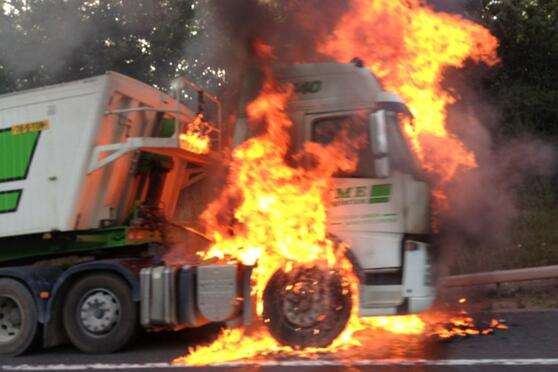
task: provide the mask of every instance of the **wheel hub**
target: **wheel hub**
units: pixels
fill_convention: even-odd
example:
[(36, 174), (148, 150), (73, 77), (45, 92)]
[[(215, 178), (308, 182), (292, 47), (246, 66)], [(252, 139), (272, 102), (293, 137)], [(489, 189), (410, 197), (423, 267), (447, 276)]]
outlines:
[(83, 298), (79, 307), (79, 318), (84, 329), (91, 333), (98, 335), (109, 333), (116, 325), (120, 318), (120, 304), (116, 296), (110, 291), (106, 289), (94, 289), (86, 294)]
[(22, 317), (21, 309), (20, 308), (16, 301), (9, 297), (0, 297), (0, 342), (6, 343), (11, 341), (18, 336), (21, 331), (22, 323), (21, 321)]
[(303, 275), (297, 278), (295, 282), (285, 288), (283, 307), (283, 312), (287, 320), (292, 324), (298, 327), (307, 328), (312, 327), (322, 320), (327, 312), (329, 304), (329, 297), (321, 282), (320, 278), (314, 277), (311, 272), (308, 272), (309, 275)]

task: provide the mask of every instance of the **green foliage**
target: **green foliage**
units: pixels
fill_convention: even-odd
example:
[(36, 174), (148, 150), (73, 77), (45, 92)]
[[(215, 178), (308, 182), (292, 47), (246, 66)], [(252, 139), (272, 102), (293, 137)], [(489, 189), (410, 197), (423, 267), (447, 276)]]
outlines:
[[(166, 87), (171, 79), (189, 63), (184, 56), (184, 46), (196, 36), (198, 27), (194, 19), (195, 0), (96, 0), (10, 0), (0, 1), (0, 93), (67, 81), (93, 76), (112, 70), (134, 77), (150, 84)], [(2, 4), (8, 3), (7, 12), (1, 12)]]
[[(558, 142), (558, 0), (469, 0), (468, 15), (488, 28), (500, 41), (498, 53), (502, 62), (489, 69), (470, 64), (457, 75), (466, 83), (458, 86), (473, 86), (469, 99), (477, 107), (481, 121), (493, 132), (496, 148), (506, 148), (518, 140), (529, 142), (535, 137), (543, 140), (532, 143), (553, 144)], [(558, 187), (557, 165), (542, 154), (549, 148), (542, 149), (536, 154), (516, 148), (526, 165), (518, 169), (514, 162), (494, 165), (496, 168), (510, 167), (510, 179), (504, 179), (489, 187), (514, 186), (510, 191), (515, 199), (518, 214), (510, 216), (511, 227), (500, 228), (504, 243), (491, 243), (489, 237), (470, 244), (465, 243), (456, 250), (451, 269), (453, 274), (558, 264)], [(479, 74), (484, 76), (482, 84), (478, 80)]]
[(492, 70), (486, 81), (488, 90), (493, 96), (504, 117), (499, 128), (499, 135), (510, 136), (527, 133), (546, 138), (558, 139), (558, 0), (486, 0), (481, 8), (471, 5), (471, 11), (500, 41), (499, 53), (502, 63)]
[(541, 209), (528, 208), (521, 210), (519, 215), (514, 221), (511, 231), (502, 233), (510, 234), (510, 243), (506, 245), (488, 245), (484, 244), (467, 246), (456, 252), (452, 261), (451, 274), (457, 274), (541, 266), (558, 264), (558, 230), (555, 226), (558, 219), (558, 208), (546, 205)]

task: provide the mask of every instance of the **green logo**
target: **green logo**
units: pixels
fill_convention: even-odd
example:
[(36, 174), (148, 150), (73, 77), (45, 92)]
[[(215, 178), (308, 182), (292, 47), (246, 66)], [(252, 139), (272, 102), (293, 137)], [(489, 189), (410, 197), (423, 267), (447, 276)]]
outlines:
[(392, 184), (378, 184), (378, 185), (337, 188), (335, 194), (334, 206), (354, 204), (365, 204), (388, 203), (391, 196)]
[(388, 203), (390, 199), (392, 185), (390, 184), (383, 184), (379, 185), (373, 185), (371, 189), (370, 204), (376, 203)]

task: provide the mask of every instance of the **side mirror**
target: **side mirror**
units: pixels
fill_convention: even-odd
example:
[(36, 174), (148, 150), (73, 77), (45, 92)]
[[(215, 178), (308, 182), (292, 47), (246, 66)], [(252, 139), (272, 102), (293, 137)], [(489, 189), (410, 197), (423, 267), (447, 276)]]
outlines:
[(374, 163), (375, 171), (377, 178), (387, 178), (390, 174), (390, 166), (388, 154), (387, 119), (386, 110), (380, 110), (371, 114), (369, 118), (369, 132), (371, 151), (375, 158)]

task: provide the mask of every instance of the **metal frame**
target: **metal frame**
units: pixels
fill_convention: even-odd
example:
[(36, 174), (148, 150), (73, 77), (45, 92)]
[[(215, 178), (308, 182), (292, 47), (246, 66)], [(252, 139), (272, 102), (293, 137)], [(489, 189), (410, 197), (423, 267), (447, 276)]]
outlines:
[[(180, 123), (177, 117), (183, 116), (187, 116), (184, 112), (180, 111), (179, 107), (180, 103), (177, 100), (177, 108), (176, 110), (156, 108), (150, 107), (141, 106), (136, 108), (120, 109), (108, 111), (105, 112), (105, 115), (119, 115), (138, 112), (152, 112), (169, 113), (175, 115), (175, 131), (173, 137), (177, 135), (180, 131)], [(210, 130), (221, 134), (221, 130), (208, 123), (207, 124)], [(219, 128), (221, 121), (221, 107), (219, 102), (218, 104), (218, 112)], [(213, 97), (211, 96), (207, 95), (209, 97)], [(213, 98), (216, 100), (218, 98)]]
[(558, 265), (551, 266), (545, 266), (520, 269), (506, 270), (460, 275), (446, 277), (442, 281), (443, 286), (448, 287), (461, 287), (478, 285), (497, 284), (505, 282), (515, 282), (537, 280), (551, 279), (558, 278)]
[[(218, 129), (210, 125), (210, 128), (219, 134), (217, 144), (217, 148), (220, 152), (222, 143), (221, 135), (222, 131), (222, 106), (220, 101), (217, 97), (210, 94), (205, 91), (200, 87), (194, 83), (188, 80), (184, 75), (180, 77), (175, 79), (172, 83), (172, 89), (174, 90), (175, 96), (174, 96), (178, 111), (180, 106), (180, 91), (184, 89), (186, 85), (187, 86), (198, 94), (199, 97), (206, 97), (217, 106), (217, 121)], [(200, 101), (199, 106), (200, 106), (198, 111), (201, 112), (202, 110), (202, 105)], [(174, 119), (178, 122), (178, 116)], [(175, 124), (175, 126), (179, 124)]]
[[(143, 148), (180, 149), (178, 138), (174, 137), (168, 138), (142, 137), (135, 137), (133, 138), (128, 138), (126, 142), (95, 146), (88, 168), (88, 174), (111, 163), (130, 152)], [(99, 156), (103, 153), (110, 153), (110, 154), (99, 161)]]
[[(187, 115), (180, 110), (179, 89), (176, 89), (176, 110), (142, 106), (134, 108), (121, 109), (106, 111), (104, 115), (120, 115), (138, 112), (152, 112), (169, 113), (175, 116), (174, 133), (170, 138), (146, 137), (140, 137), (128, 138), (126, 142), (95, 146), (87, 171), (88, 174), (109, 164), (115, 161), (128, 153), (144, 148), (151, 148), (151, 152), (158, 152), (153, 149), (181, 149), (179, 137), (180, 129), (180, 122), (179, 118)], [(182, 84), (180, 87), (187, 85), (216, 104), (218, 109), (218, 128), (208, 123), (209, 133), (214, 132), (218, 133), (217, 142), (217, 150), (221, 150), (221, 135), (222, 109), (220, 101), (215, 97), (202, 90), (198, 86), (182, 77), (176, 80), (174, 84)], [(100, 155), (104, 153), (110, 153), (110, 154), (99, 161)], [(194, 159), (188, 156), (189, 160), (199, 161), (201, 157)], [(207, 163), (203, 160), (202, 163)], [(178, 156), (183, 158), (185, 156)]]

